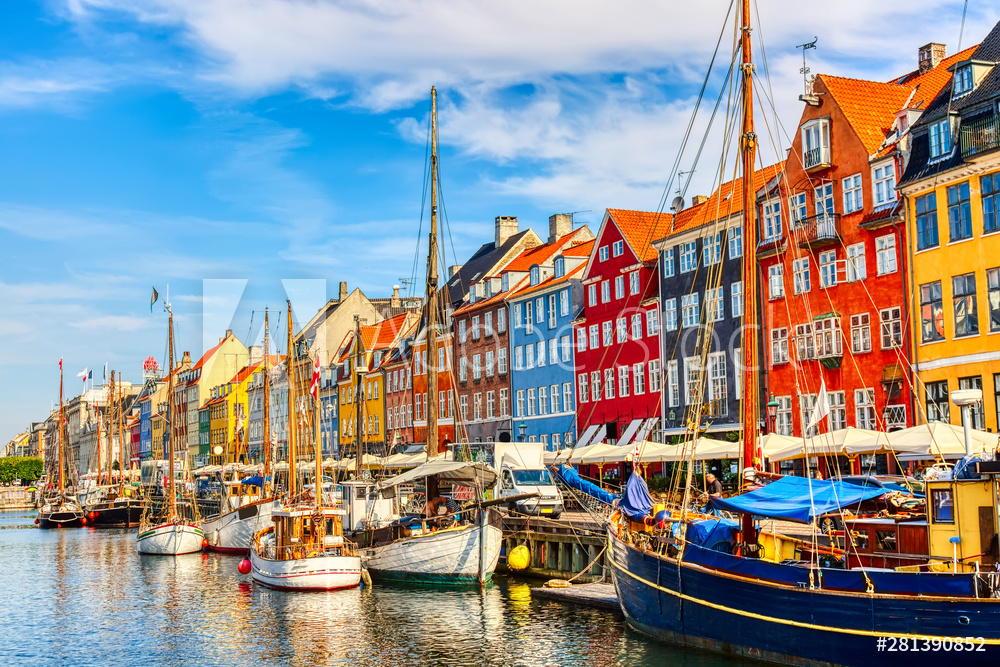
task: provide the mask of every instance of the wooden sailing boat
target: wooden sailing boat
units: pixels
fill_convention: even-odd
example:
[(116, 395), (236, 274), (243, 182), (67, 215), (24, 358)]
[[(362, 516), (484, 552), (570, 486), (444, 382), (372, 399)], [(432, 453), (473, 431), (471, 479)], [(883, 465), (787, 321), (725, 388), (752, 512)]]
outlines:
[(299, 493), (297, 481), (297, 442), (294, 424), (295, 406), (293, 373), (294, 351), (291, 304), (289, 300), (287, 314), (288, 341), (286, 358), (288, 382), (288, 493), (280, 508), (271, 512), (272, 525), (256, 533), (251, 542), (250, 563), (253, 580), (270, 587), (291, 590), (329, 590), (358, 587), (361, 580), (361, 560), (352, 544), (344, 538), (342, 522), (344, 511), (333, 494), (324, 497), (319, 421), (320, 407), (318, 385), (314, 376), (315, 424), (314, 452), (315, 456), (315, 484), (310, 494), (308, 490)]
[[(499, 512), (481, 501), (484, 490), (493, 486), (497, 477), (495, 470), (482, 463), (449, 461), (439, 456), (438, 401), (427, 401), (427, 463), (378, 485), (361, 481), (362, 448), (360, 412), (362, 401), (355, 402), (357, 425), (356, 480), (346, 483), (352, 537), (359, 542), (366, 567), (373, 579), (436, 583), (444, 582), (484, 584), (491, 578), (498, 562), (502, 539)], [(430, 397), (436, 392), (438, 369), (435, 362), (438, 336), (437, 205), (437, 183), (438, 175), (436, 89), (431, 89), (431, 204), (426, 299), (427, 378)], [(443, 498), (442, 491), (450, 486), (454, 498), (456, 486), (472, 489), (473, 501), (459, 511), (437, 514), (439, 502), (429, 506), (436, 510), (433, 516), (418, 514), (403, 516), (400, 486), (424, 481), (428, 501)], [(393, 496), (392, 520), (381, 519), (376, 510), (387, 493)]]
[(168, 302), (165, 306), (169, 314), (168, 325), (168, 413), (167, 418), (168, 440), (168, 473), (165, 485), (166, 499), (155, 513), (151, 505), (141, 518), (137, 539), (137, 551), (142, 554), (179, 555), (201, 551), (204, 534), (201, 528), (195, 523), (196, 509), (193, 504), (186, 502), (178, 504), (175, 472), (174, 427), (172, 421), (175, 415), (173, 408), (174, 398), (174, 375), (173, 356), (174, 352), (173, 321), (172, 310)]
[(46, 500), (40, 509), (36, 522), (40, 528), (58, 528), (84, 525), (84, 514), (77, 503), (75, 496), (67, 493), (65, 479), (67, 463), (66, 458), (65, 418), (63, 392), (63, 366), (60, 358), (60, 396), (58, 438), (58, 494)]
[[(108, 434), (107, 485), (98, 485), (92, 502), (88, 502), (85, 506), (86, 517), (90, 523), (96, 527), (128, 527), (137, 526), (141, 520), (145, 504), (132, 490), (125, 478), (124, 438), (123, 427), (124, 419), (120, 383), (116, 385), (116, 373), (112, 370), (110, 380), (109, 393), (111, 422), (117, 425), (119, 448), (119, 484), (113, 484), (113, 435), (109, 424)], [(100, 428), (102, 419), (98, 413), (98, 479), (100, 483)], [(114, 399), (117, 385), (118, 400)]]
[(271, 472), (269, 384), (269, 316), (265, 309), (264, 328), (264, 388), (263, 392), (264, 460), (263, 473), (259, 479), (252, 479), (246, 484), (242, 483), (225, 487), (229, 491), (224, 499), (219, 513), (206, 517), (202, 524), (206, 542), (206, 548), (213, 551), (232, 553), (246, 553), (250, 548), (254, 534), (263, 527), (270, 525), (272, 512), (280, 507), (280, 502), (273, 493), (273, 486), (269, 481)]

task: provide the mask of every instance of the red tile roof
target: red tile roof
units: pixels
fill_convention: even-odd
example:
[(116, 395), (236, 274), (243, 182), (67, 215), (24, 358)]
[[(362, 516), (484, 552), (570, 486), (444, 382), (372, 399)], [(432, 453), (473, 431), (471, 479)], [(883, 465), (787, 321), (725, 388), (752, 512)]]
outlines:
[(577, 244), (565, 249), (561, 254), (568, 257), (589, 257), (596, 241), (592, 239), (585, 242)]
[(525, 250), (516, 257), (507, 265), (500, 270), (503, 271), (517, 271), (521, 272), (528, 271), (533, 265), (546, 263), (558, 253), (566, 243), (567, 243), (583, 229), (581, 228), (559, 238), (552, 243), (548, 243)]
[[(722, 183), (707, 200), (702, 203), (683, 210), (675, 217), (671, 234), (694, 228), (718, 220), (742, 213), (743, 205), (743, 177)], [(783, 167), (782, 162), (756, 170), (753, 175), (751, 193), (756, 193), (781, 172)]]
[(515, 293), (519, 296), (524, 295), (548, 288), (559, 283), (565, 282), (575, 277), (581, 277), (582, 272), (586, 270), (586, 264), (582, 263), (558, 278), (551, 276), (537, 285), (527, 287)]
[(822, 74), (819, 77), (836, 101), (844, 115), (867, 151), (869, 155), (875, 155), (880, 150), (887, 134), (892, 128), (897, 113), (902, 109), (913, 91), (911, 86), (893, 84), (838, 77)]
[(652, 241), (663, 237), (670, 233), (673, 219), (673, 215), (669, 213), (640, 211), (621, 209), (607, 209), (608, 213), (636, 256), (641, 261), (651, 261), (656, 259), (657, 251), (652, 245)]
[(911, 109), (925, 109), (951, 80), (952, 73), (948, 69), (956, 63), (970, 58), (978, 45), (968, 48), (944, 59), (935, 67), (927, 72), (922, 74), (917, 70), (901, 77), (892, 83), (909, 86), (916, 89), (912, 98), (906, 106)]

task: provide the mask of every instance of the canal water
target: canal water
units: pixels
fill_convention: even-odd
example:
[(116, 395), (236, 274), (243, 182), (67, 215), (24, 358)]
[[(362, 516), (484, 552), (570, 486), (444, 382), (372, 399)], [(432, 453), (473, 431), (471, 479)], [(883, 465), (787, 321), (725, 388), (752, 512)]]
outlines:
[(704, 667), (739, 664), (721, 657), (659, 644), (627, 629), (621, 619), (610, 613), (534, 598), (529, 584), (502, 576), (485, 591), (378, 585), (370, 589), (320, 593), (289, 593), (265, 589), (237, 572), (238, 557), (202, 553), (173, 558), (137, 555), (134, 531), (93, 529), (37, 530), (33, 512), (0, 512), (0, 657), (1, 665), (341, 665), (612, 665)]

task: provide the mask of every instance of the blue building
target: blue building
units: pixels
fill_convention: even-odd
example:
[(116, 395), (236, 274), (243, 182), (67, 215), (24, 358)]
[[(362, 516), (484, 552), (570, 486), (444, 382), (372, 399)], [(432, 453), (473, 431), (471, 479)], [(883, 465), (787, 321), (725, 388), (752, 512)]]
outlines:
[(544, 443), (547, 450), (553, 451), (572, 444), (576, 437), (576, 422), (573, 322), (582, 308), (583, 287), (580, 280), (593, 246), (593, 239), (563, 250), (554, 260), (551, 268), (535, 265), (530, 268), (528, 283), (507, 298), (511, 322), (516, 324), (511, 328), (510, 341), (512, 365), (511, 380), (514, 414), (515, 437), (519, 436), (519, 425), (525, 424), (525, 440)]
[(152, 457), (152, 421), (153, 407), (152, 402), (157, 389), (163, 384), (154, 376), (150, 376), (145, 379), (143, 387), (135, 399), (139, 408), (140, 430), (140, 438), (139, 455), (141, 461)]

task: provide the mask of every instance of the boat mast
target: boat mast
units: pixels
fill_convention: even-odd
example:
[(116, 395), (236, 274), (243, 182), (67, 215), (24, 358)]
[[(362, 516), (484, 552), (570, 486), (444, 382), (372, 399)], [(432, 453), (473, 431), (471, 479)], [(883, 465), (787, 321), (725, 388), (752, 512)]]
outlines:
[(61, 498), (64, 488), (64, 467), (65, 463), (64, 456), (64, 440), (63, 436), (64, 424), (64, 417), (63, 378), (62, 359), (60, 362), (60, 403), (59, 414), (58, 437), (58, 450), (59, 460), (58, 481)]
[(109, 408), (108, 413), (109, 417), (108, 434), (109, 445), (108, 449), (107, 472), (107, 479), (110, 486), (113, 482), (113, 442), (112, 429), (114, 410), (114, 401), (115, 371), (111, 370), (110, 383), (108, 388), (109, 392)]
[(264, 354), (264, 375), (263, 420), (264, 460), (263, 468), (262, 493), (262, 497), (268, 497), (268, 481), (270, 474), (270, 461), (271, 457), (270, 436), (269, 391), (270, 384), (269, 379), (269, 333), (268, 312), (266, 307), (265, 311)]
[[(316, 511), (320, 513), (323, 507), (322, 500), (322, 469), (320, 419), (320, 409), (321, 405), (319, 395), (320, 391), (318, 378), (317, 377), (314, 410), (314, 438), (315, 460), (315, 486), (314, 491)], [(317, 348), (316, 353), (315, 369), (314, 372), (318, 372), (320, 363), (319, 358), (319, 351)]]
[(362, 479), (363, 463), (363, 449), (361, 437), (362, 413), (361, 407), (363, 395), (362, 386), (361, 363), (363, 359), (362, 344), (360, 333), (360, 316), (354, 315), (355, 325), (355, 353), (354, 366), (355, 378), (354, 385), (356, 454), (355, 459), (355, 479), (359, 481)]
[(293, 423), (294, 403), (293, 361), (294, 351), (292, 317), (292, 308), (289, 300), (287, 300), (287, 341), (286, 370), (288, 386), (287, 399), (288, 417), (287, 432), (289, 476), (288, 483), (288, 494), (289, 502), (293, 502), (296, 495), (296, 479), (297, 473), (295, 429)]
[(175, 417), (173, 408), (174, 398), (174, 378), (173, 374), (174, 366), (173, 362), (174, 348), (173, 319), (172, 309), (167, 303), (168, 319), (168, 411), (167, 418), (168, 440), (168, 479), (167, 483), (168, 501), (168, 519), (173, 519), (176, 515), (176, 500), (174, 486), (174, 428), (173, 421)]
[[(97, 479), (97, 486), (101, 485), (103, 473), (101, 456), (102, 452), (101, 433), (101, 421), (100, 402), (98, 399), (97, 404), (97, 419), (96, 442), (97, 459), (96, 463)], [(107, 388), (106, 386), (102, 388), (102, 395)], [(109, 450), (109, 458), (110, 456), (110, 448)]]
[[(758, 291), (756, 257), (749, 249), (755, 247), (757, 236), (753, 178), (756, 153), (756, 135), (754, 131), (752, 86), (753, 66), (751, 48), (750, 0), (742, 0), (741, 25), (742, 35), (742, 95), (743, 117), (741, 142), (743, 201), (743, 237), (746, 250), (743, 261), (744, 321), (742, 358), (743, 388), (742, 425), (744, 446), (742, 455), (744, 467), (757, 469), (757, 442), (759, 415), (759, 360), (758, 349), (759, 331), (757, 327), (758, 313)], [(757, 541), (753, 518), (750, 514), (743, 514), (743, 543), (756, 547)]]
[(119, 492), (123, 494), (124, 488), (124, 472), (125, 468), (124, 437), (124, 419), (123, 408), (124, 402), (121, 379), (119, 373), (119, 382), (117, 387), (118, 393), (118, 408), (117, 417), (119, 436)]
[(428, 264), (426, 285), (427, 315), (427, 343), (426, 350), (427, 398), (425, 406), (427, 426), (427, 437), (426, 450), (428, 457), (435, 456), (439, 453), (438, 416), (437, 394), (438, 390), (437, 343), (437, 282), (437, 180), (438, 174), (436, 96), (436, 87), (431, 88), (431, 203)]

